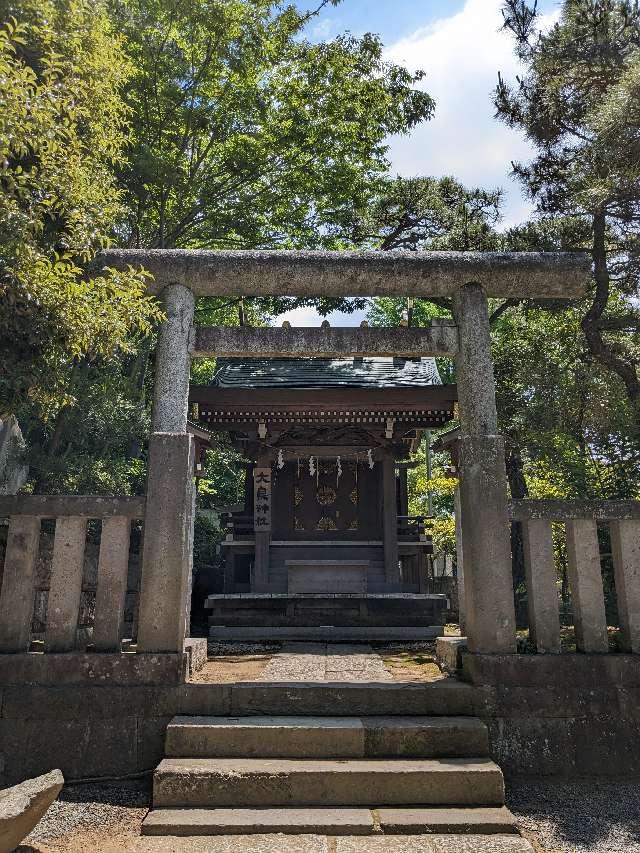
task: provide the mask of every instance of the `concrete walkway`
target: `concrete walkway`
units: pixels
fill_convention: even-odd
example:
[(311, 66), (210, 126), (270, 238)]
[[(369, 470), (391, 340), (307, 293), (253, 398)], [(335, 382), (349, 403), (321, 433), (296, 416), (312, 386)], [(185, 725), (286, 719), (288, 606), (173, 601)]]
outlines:
[(387, 682), (393, 680), (380, 657), (370, 646), (361, 644), (355, 645), (308, 643), (288, 643), (269, 662), (258, 680), (264, 682), (291, 682), (295, 681), (314, 682)]

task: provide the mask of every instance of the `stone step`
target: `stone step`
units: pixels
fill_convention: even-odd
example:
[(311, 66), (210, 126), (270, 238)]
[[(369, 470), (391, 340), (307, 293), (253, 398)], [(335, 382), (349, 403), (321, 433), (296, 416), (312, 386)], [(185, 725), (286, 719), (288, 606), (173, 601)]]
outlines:
[(516, 818), (506, 807), (470, 808), (383, 808), (373, 811), (366, 808), (337, 807), (333, 808), (191, 809), (160, 809), (150, 812), (142, 824), (143, 835), (168, 836), (203, 836), (284, 833), (288, 835), (313, 834), (334, 836), (388, 834), (499, 834), (518, 833)]
[(237, 682), (229, 684), (213, 683), (188, 683), (182, 688), (179, 709), (180, 713), (186, 715), (253, 716), (369, 716), (421, 715), (432, 716), (474, 716), (476, 687), (448, 677), (434, 682), (295, 682)]
[(213, 624), (210, 619), (209, 638), (216, 641), (255, 642), (286, 641), (335, 643), (370, 642), (420, 642), (432, 640), (445, 634), (443, 626), (334, 626), (330, 625), (305, 627), (288, 626), (274, 627), (249, 626), (237, 627)]
[(404, 760), (313, 760), (225, 758), (165, 758), (154, 772), (154, 808), (201, 807), (322, 806), (464, 805), (469, 806), (496, 806), (504, 804), (504, 783), (501, 769), (489, 758), (464, 758)]
[(240, 835), (208, 837), (164, 837), (142, 836), (135, 841), (132, 853), (534, 853), (532, 846), (525, 839), (512, 835), (436, 835), (424, 836), (418, 839), (414, 836), (343, 836), (333, 837), (313, 834), (303, 835), (269, 834), (253, 835)]
[(190, 758), (238, 757), (287, 758), (370, 758), (394, 757), (421, 758), (487, 756), (489, 750), (487, 727), (476, 717), (434, 717), (424, 716), (402, 717), (375, 716), (357, 717), (305, 717), (269, 716), (235, 717), (197, 716), (176, 716), (167, 728), (165, 753), (167, 757)]

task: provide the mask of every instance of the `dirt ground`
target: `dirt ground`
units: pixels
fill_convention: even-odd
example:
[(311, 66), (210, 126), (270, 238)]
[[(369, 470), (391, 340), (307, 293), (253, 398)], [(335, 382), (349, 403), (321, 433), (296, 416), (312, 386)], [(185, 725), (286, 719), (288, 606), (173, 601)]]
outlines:
[(375, 646), (375, 650), (381, 657), (386, 668), (390, 673), (395, 681), (420, 681), (431, 682), (445, 677), (436, 662), (435, 655), (435, 643), (417, 643), (410, 644)]

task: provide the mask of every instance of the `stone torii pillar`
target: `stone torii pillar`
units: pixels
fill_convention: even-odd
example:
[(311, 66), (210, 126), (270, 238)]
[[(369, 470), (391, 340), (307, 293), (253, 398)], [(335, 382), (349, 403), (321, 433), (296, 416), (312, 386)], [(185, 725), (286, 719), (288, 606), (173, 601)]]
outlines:
[(137, 644), (139, 652), (165, 652), (182, 653), (189, 626), (195, 492), (194, 485), (194, 446), (192, 436), (187, 433), (188, 396), (195, 296), (190, 289), (180, 284), (171, 284), (162, 291), (162, 299), (167, 319), (159, 329), (156, 357), (156, 371), (151, 435), (149, 441), (147, 494), (143, 546)]
[(460, 527), (464, 562), (466, 621), (470, 651), (481, 653), (513, 653), (516, 647), (510, 540), (504, 446), (503, 438), (497, 432), (497, 417), (493, 366), (490, 349), (490, 335), (487, 297), (479, 284), (470, 283), (460, 287), (454, 298), (454, 311), (459, 330), (459, 352), (456, 359), (461, 434), (459, 460)]

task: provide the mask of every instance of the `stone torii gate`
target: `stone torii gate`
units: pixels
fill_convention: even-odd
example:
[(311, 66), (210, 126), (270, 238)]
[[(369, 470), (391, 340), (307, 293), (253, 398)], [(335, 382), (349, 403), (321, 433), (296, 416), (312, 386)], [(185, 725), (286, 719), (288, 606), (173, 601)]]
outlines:
[[(254, 251), (119, 250), (100, 253), (98, 267), (143, 266), (154, 275), (150, 290), (161, 297), (167, 319), (159, 331), (146, 508), (138, 636), (138, 650), (150, 652), (181, 652), (188, 625), (188, 605), (192, 556), (193, 506), (193, 438), (186, 432), (191, 357), (198, 356), (288, 357), (449, 356), (456, 359), (460, 423), (459, 456), (460, 523), (465, 572), (466, 620), (470, 651), (480, 653), (515, 653), (515, 629), (504, 444), (498, 430), (490, 339), (488, 297), (515, 299), (563, 299), (581, 297), (589, 266), (587, 256), (563, 253), (518, 253)], [(428, 329), (302, 329), (194, 328), (194, 303), (198, 296), (232, 297), (281, 296), (374, 296), (451, 297), (456, 326), (433, 326)]]

